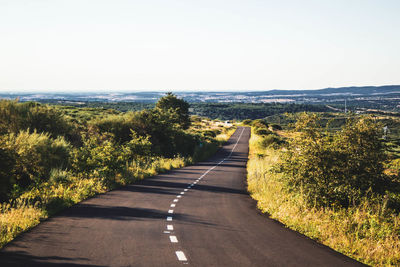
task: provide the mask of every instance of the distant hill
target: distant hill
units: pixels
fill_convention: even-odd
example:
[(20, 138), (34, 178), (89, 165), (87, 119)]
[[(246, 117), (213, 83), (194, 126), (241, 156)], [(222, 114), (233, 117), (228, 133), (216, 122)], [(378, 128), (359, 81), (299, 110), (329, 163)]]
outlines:
[(274, 90), (262, 92), (262, 93), (270, 95), (293, 95), (297, 94), (306, 95), (327, 95), (331, 94), (356, 95), (368, 95), (389, 94), (396, 93), (400, 94), (400, 85), (389, 85), (387, 86), (373, 86), (353, 87), (349, 87), (329, 88), (313, 90)]
[[(345, 98), (348, 101), (352, 100), (375, 101), (379, 100), (392, 101), (389, 106), (394, 107), (395, 105), (394, 99), (400, 99), (400, 85), (388, 85), (386, 86), (373, 86), (351, 87), (329, 88), (314, 90), (279, 90), (259, 91), (205, 92), (195, 91), (173, 92), (179, 97), (183, 98), (187, 101), (193, 103), (230, 103), (234, 102), (253, 103), (300, 103), (325, 104), (335, 102), (343, 102)], [(0, 98), (11, 99), (19, 98), (22, 101), (36, 101), (48, 103), (63, 104), (80, 104), (78, 103), (86, 104), (92, 102), (109, 102), (111, 103), (128, 102), (154, 103), (166, 93), (164, 92), (156, 92), (99, 92), (77, 93), (62, 92), (52, 93), (20, 93), (14, 92), (0, 93)], [(381, 105), (381, 103), (376, 104)]]

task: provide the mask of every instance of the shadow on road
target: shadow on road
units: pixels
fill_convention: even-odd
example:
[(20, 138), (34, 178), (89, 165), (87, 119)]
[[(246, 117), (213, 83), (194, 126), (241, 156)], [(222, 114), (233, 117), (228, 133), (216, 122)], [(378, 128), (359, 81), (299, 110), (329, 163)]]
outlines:
[(86, 267), (84, 266), (99, 267), (103, 267), (100, 265), (94, 265), (75, 263), (73, 262), (80, 261), (88, 261), (88, 258), (72, 258), (53, 256), (48, 256), (44, 257), (36, 256), (20, 251), (0, 251), (1, 264), (5, 267), (12, 266), (30, 267), (31, 266), (79, 266)]

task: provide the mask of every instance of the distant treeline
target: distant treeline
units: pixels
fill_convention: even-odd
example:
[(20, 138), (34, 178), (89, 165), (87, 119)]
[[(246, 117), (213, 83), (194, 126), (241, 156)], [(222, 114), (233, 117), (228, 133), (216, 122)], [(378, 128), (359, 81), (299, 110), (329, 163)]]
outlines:
[(288, 113), (293, 113), (306, 111), (311, 112), (327, 112), (331, 110), (325, 106), (321, 105), (299, 104), (270, 103), (222, 103), (221, 103), (192, 103), (190, 107), (194, 109), (194, 113), (200, 115), (214, 119), (230, 120), (234, 119), (238, 120), (251, 119), (258, 119), (277, 114)]
[[(190, 113), (193, 115), (198, 115), (207, 117), (212, 119), (231, 120), (258, 119), (277, 114), (303, 112), (303, 111), (312, 112), (329, 112), (333, 111), (324, 105), (312, 104), (297, 104), (289, 103), (291, 104), (279, 103), (190, 103)], [(91, 108), (97, 108), (112, 109), (124, 112), (129, 111), (139, 111), (145, 109), (149, 109), (154, 107), (156, 103), (132, 102), (61, 102), (52, 101), (51, 104), (67, 105)]]

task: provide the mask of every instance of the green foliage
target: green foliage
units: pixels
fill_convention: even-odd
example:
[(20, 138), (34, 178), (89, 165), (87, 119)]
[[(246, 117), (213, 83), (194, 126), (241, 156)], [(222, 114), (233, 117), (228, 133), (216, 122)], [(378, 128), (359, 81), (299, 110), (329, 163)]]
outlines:
[[(53, 168), (64, 168), (68, 167), (69, 163), (70, 144), (65, 141), (63, 137), (51, 138), (49, 134), (25, 131), (16, 134), (12, 133), (1, 138), (0, 150), (4, 159), (2, 162), (2, 170), (8, 170), (8, 173), (3, 175), (3, 180), (9, 194), (11, 184), (15, 184), (20, 187), (25, 188), (33, 183), (38, 183), (48, 179)], [(5, 196), (4, 190), (1, 196)]]
[(252, 122), (252, 120), (250, 119), (246, 119), (241, 122), (245, 125), (250, 125)]
[(271, 124), (271, 128), (274, 130), (282, 130), (282, 127), (278, 124)]
[(257, 128), (268, 128), (268, 124), (266, 120), (262, 119), (257, 119), (253, 121), (252, 121), (251, 125)]
[(177, 115), (173, 122), (177, 123), (182, 129), (188, 129), (191, 123), (189, 115), (189, 103), (188, 103), (182, 99), (177, 98), (175, 95), (169, 92), (156, 103), (156, 108), (157, 108), (163, 111), (167, 111), (171, 113), (175, 113)]
[(304, 104), (269, 103), (191, 103), (191, 106), (194, 110), (195, 114), (214, 119), (231, 120), (243, 120), (245, 125), (248, 119), (259, 119), (278, 114), (282, 114), (286, 112), (291, 113), (307, 111), (308, 112), (328, 112), (331, 110), (324, 105)]
[(0, 201), (2, 201), (6, 200), (8, 195), (11, 190), (12, 187), (15, 182), (15, 178), (13, 175), (9, 175), (14, 171), (14, 168), (16, 164), (16, 156), (14, 152), (6, 148), (4, 142), (3, 138), (0, 139), (1, 144), (0, 151)]
[(283, 162), (280, 167), (285, 176), (286, 181), (292, 190), (302, 190), (310, 204), (314, 204), (326, 206), (335, 205), (348, 206), (360, 201), (364, 197), (372, 193), (378, 193), (382, 190), (383, 178), (383, 163), (386, 158), (381, 140), (381, 126), (369, 117), (363, 117), (357, 120), (349, 120), (341, 131), (333, 133), (321, 130), (318, 116), (314, 114), (310, 115), (304, 113), (296, 123), (297, 136), (290, 141), (288, 149), (283, 158)]
[(266, 128), (258, 128), (255, 130), (255, 134), (260, 135), (267, 135), (272, 134), (272, 131), (271, 131)]
[(59, 136), (63, 136), (73, 141), (76, 136), (76, 132), (74, 126), (67, 120), (65, 118), (62, 113), (55, 108), (37, 103), (32, 102), (20, 103), (16, 101), (0, 100), (0, 134), (11, 133), (17, 133), (24, 130), (29, 130), (31, 133), (35, 131), (39, 133), (48, 133), (51, 137), (55, 138)]
[(281, 138), (278, 136), (274, 134), (269, 134), (265, 136), (260, 140), (259, 146), (263, 148), (267, 148), (272, 146), (274, 148), (278, 148), (283, 144), (286, 142)]

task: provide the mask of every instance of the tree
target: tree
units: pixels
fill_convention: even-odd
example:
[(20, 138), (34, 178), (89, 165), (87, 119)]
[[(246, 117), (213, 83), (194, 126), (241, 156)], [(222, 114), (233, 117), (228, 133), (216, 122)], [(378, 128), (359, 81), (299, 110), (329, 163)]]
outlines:
[(170, 92), (168, 92), (164, 97), (160, 98), (158, 102), (156, 104), (156, 108), (160, 109), (167, 112), (175, 113), (177, 116), (175, 123), (177, 123), (182, 129), (186, 129), (189, 128), (190, 124), (189, 109), (189, 103), (182, 99), (177, 98), (175, 95)]

